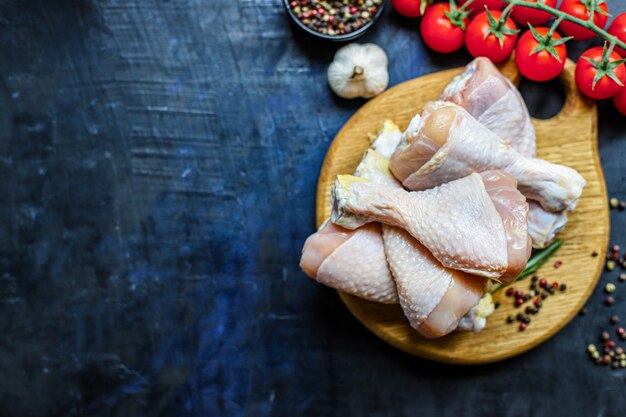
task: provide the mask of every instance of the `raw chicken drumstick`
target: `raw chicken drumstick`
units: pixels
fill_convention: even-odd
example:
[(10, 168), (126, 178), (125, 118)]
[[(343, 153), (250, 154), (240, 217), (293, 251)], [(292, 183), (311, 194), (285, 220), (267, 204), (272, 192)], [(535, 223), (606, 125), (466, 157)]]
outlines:
[(422, 115), (418, 132), (399, 145), (391, 159), (390, 167), (396, 178), (402, 181), (405, 187), (412, 190), (425, 190), (465, 176), (471, 173), (495, 169), (504, 170), (517, 180), (519, 189), (526, 197), (537, 201), (548, 211), (574, 210), (586, 181), (573, 169), (538, 159), (523, 156), (481, 124), (462, 108), (454, 104), (445, 102), (434, 102), (427, 105)]
[(424, 245), (443, 266), (508, 283), (514, 280), (524, 268), (529, 257), (531, 249), (527, 231), (527, 204), (524, 197), (516, 190), (514, 179), (504, 173), (489, 172), (482, 175), (474, 174), (426, 191), (412, 193), (399, 189), (382, 185), (355, 176), (339, 176), (331, 190), (332, 210), (331, 218), (334, 223), (353, 230), (369, 222), (379, 222), (404, 229)]

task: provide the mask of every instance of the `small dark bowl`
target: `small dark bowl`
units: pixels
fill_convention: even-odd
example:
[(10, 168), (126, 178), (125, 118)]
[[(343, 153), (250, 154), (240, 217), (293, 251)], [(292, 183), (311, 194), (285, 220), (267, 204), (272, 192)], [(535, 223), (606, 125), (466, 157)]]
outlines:
[(283, 0), (287, 12), (291, 19), (300, 29), (316, 38), (334, 42), (342, 42), (356, 39), (361, 36), (371, 28), (375, 24), (382, 14), (387, 1), (388, 0), (383, 0), (376, 13), (369, 22), (357, 30), (343, 35), (326, 35), (311, 29), (301, 22), (293, 12), (289, 4), (291, 0)]

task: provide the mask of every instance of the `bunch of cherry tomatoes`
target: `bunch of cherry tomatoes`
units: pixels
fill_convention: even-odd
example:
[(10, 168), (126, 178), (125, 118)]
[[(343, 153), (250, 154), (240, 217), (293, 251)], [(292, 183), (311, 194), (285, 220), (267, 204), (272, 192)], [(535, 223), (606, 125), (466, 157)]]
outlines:
[[(451, 53), (465, 46), (471, 55), (487, 57), (496, 63), (508, 59), (515, 50), (515, 63), (521, 74), (534, 81), (546, 81), (557, 77), (563, 70), (567, 56), (566, 42), (570, 40), (588, 40), (597, 36), (594, 32), (566, 20), (558, 21), (558, 28), (546, 24), (554, 17), (549, 13), (528, 7), (516, 6), (503, 15), (506, 3), (501, 0), (447, 0), (432, 5), (432, 0), (390, 0), (397, 13), (412, 18), (421, 17), (420, 32), (423, 40), (429, 48), (442, 53)], [(575, 80), (581, 92), (592, 99), (600, 100), (612, 98), (616, 108), (626, 116), (626, 51), (618, 47), (610, 52), (605, 45), (587, 49), (576, 63)], [(593, 22), (600, 28), (605, 28), (609, 18), (609, 11), (605, 0), (562, 0), (558, 10), (583, 20), (589, 20), (593, 9)], [(626, 12), (615, 17), (607, 32), (626, 43)], [(558, 0), (543, 0), (546, 5), (556, 8)], [(530, 28), (520, 35), (520, 28)]]

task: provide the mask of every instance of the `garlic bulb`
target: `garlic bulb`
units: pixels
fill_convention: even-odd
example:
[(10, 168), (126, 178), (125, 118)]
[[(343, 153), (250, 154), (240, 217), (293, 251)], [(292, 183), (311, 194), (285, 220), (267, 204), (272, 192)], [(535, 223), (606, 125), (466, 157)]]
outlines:
[(356, 44), (352, 43), (343, 47), (336, 52), (333, 62), (329, 65), (327, 76), (331, 89), (339, 96), (345, 98), (353, 98), (358, 97), (371, 98), (384, 91), (388, 84), (387, 57), (383, 49), (374, 44)]

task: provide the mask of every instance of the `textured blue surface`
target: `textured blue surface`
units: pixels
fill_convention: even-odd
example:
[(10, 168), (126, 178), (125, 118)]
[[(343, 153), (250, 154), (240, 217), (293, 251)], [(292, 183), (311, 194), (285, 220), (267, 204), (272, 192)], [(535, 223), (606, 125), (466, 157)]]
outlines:
[[(314, 197), (319, 168), (334, 134), (364, 101), (339, 100), (328, 89), (324, 72), (338, 46), (311, 41), (290, 28), (280, 0), (62, 0), (30, 1), (0, 0), (0, 341), (0, 416), (377, 416), (460, 415), (464, 416), (619, 415), (626, 409), (625, 372), (594, 367), (586, 360), (585, 347), (607, 323), (609, 310), (626, 316), (626, 299), (618, 292), (615, 308), (603, 308), (599, 289), (590, 302), (591, 314), (576, 320), (544, 345), (514, 360), (482, 367), (453, 367), (423, 361), (402, 354), (370, 335), (347, 311), (334, 292), (305, 278), (298, 268), (300, 247), (314, 228)], [(373, 31), (361, 40), (379, 43), (389, 54), (391, 85), (437, 70), (466, 64), (470, 58), (464, 53), (442, 56), (429, 53), (419, 39), (414, 22), (401, 19), (389, 9)], [(600, 143), (611, 194), (626, 200), (624, 184), (626, 120), (604, 103), (600, 115)], [(533, 84), (524, 84), (524, 92), (535, 114), (555, 113), (560, 103)], [(624, 245), (624, 215), (613, 214), (613, 239)], [(624, 2), (608, 1), (614, 12), (626, 10)]]

